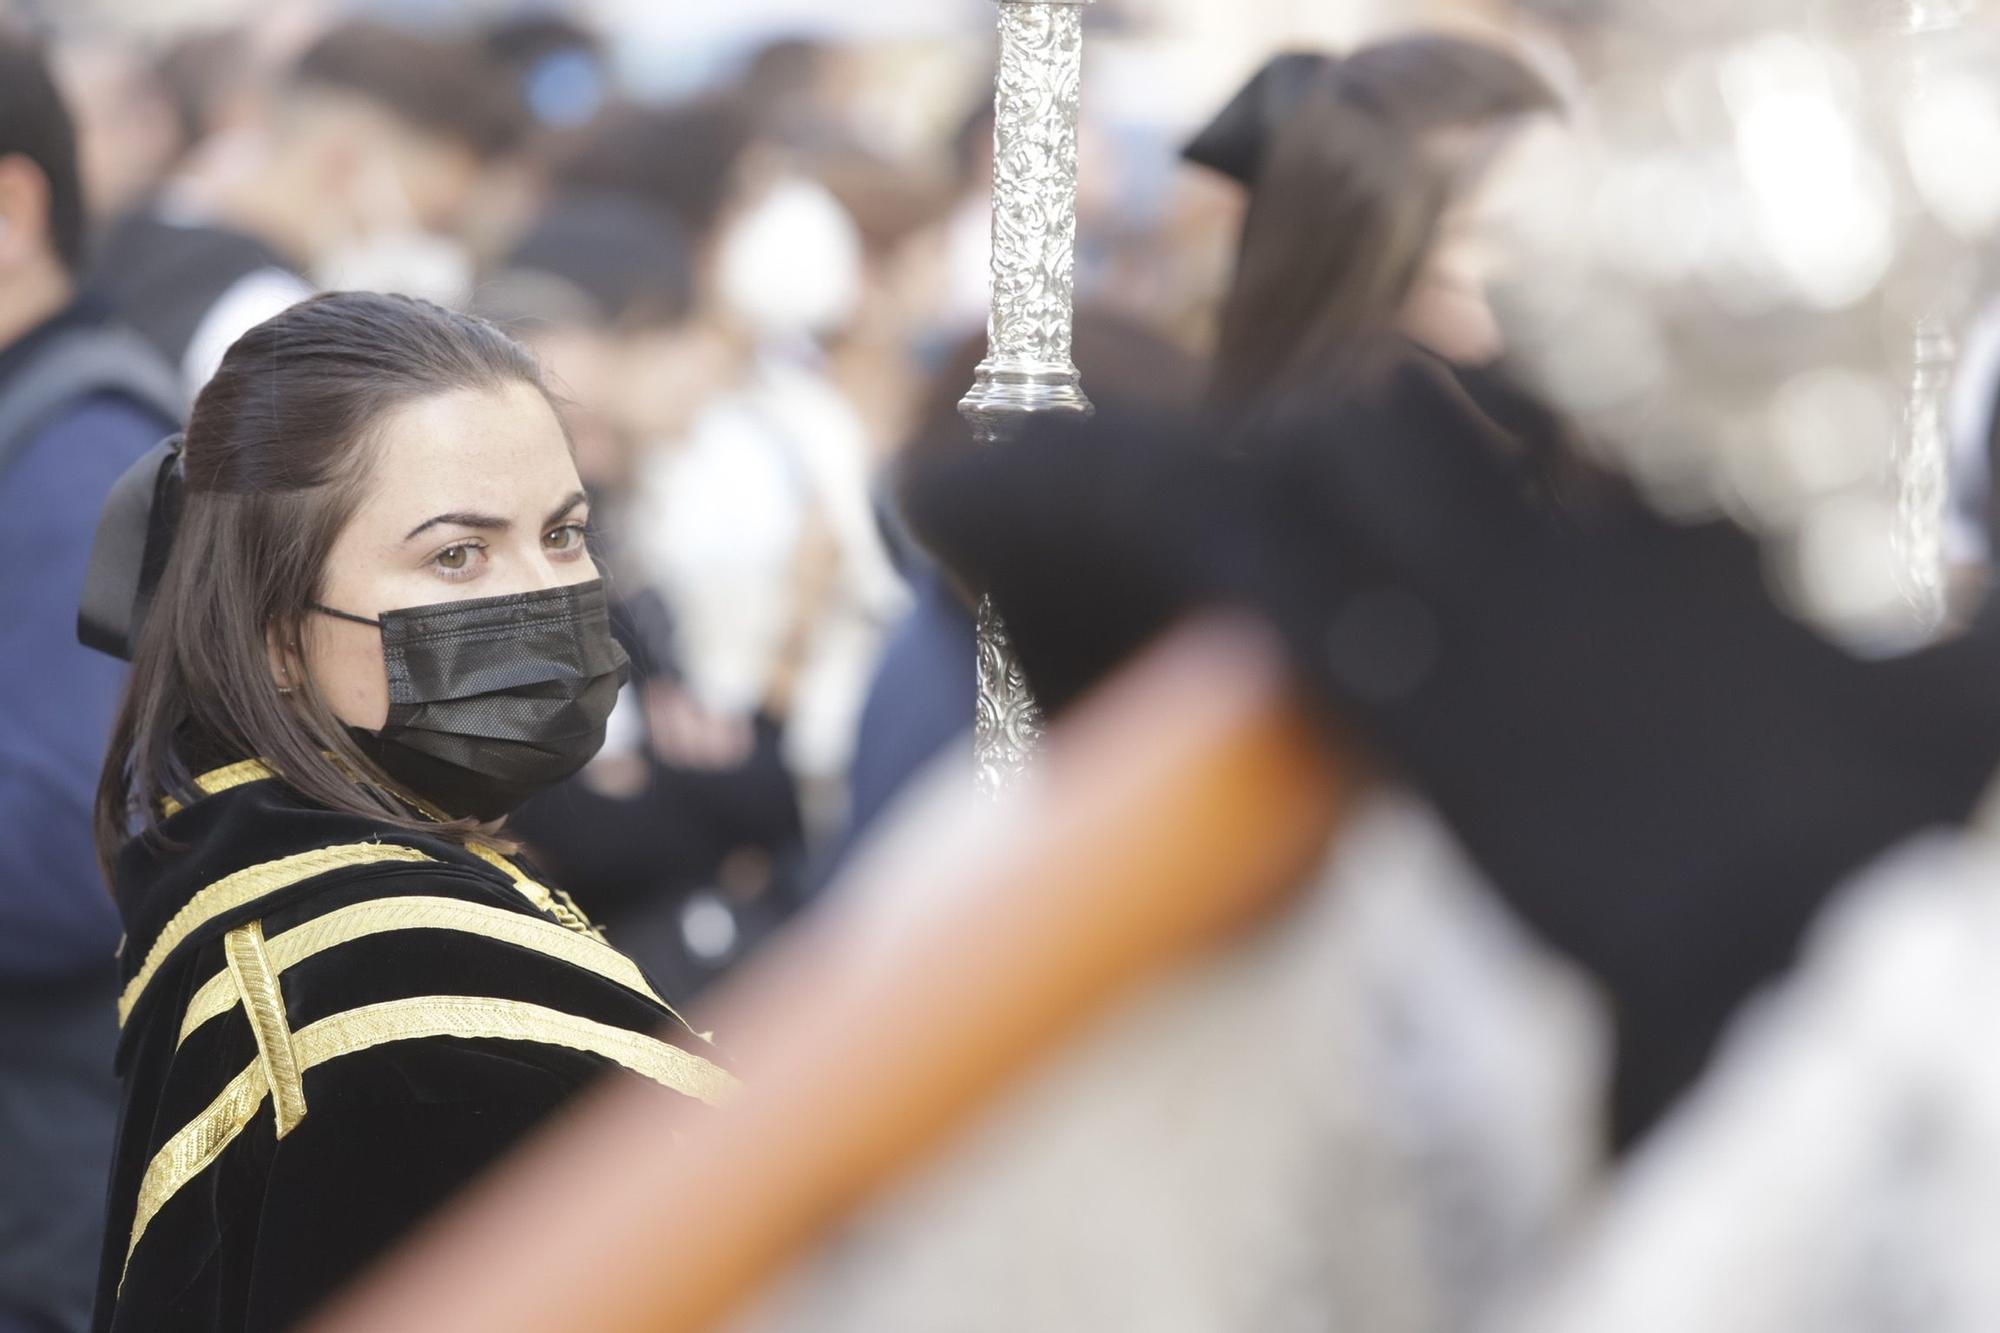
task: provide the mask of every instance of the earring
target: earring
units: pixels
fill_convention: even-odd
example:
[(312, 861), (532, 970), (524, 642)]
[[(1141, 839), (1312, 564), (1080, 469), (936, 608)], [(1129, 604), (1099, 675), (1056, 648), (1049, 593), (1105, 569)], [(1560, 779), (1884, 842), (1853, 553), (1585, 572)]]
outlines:
[(281, 681), (277, 687), (277, 692), (282, 696), (290, 696), (296, 691), (290, 677), (289, 668), (283, 667)]

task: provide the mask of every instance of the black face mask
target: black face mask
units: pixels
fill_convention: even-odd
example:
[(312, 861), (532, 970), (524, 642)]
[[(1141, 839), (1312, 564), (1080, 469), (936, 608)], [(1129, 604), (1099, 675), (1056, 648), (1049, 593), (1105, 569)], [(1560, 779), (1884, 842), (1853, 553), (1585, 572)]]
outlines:
[(606, 724), (628, 670), (628, 658), (610, 633), (607, 596), (601, 579), (565, 587), (388, 611), (375, 620), (315, 604), (325, 614), (380, 628), (389, 687), (390, 710), (380, 731), (349, 728), (361, 750), (391, 777), (450, 816), (487, 820), (505, 815), (536, 793), (577, 772), (602, 746)]

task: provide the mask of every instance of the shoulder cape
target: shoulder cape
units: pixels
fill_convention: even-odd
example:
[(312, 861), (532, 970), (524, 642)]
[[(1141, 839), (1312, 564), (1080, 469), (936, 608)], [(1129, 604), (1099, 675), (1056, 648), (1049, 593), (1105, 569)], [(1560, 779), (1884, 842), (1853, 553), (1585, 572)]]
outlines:
[(634, 962), (610, 946), (561, 892), (543, 886), (529, 867), (489, 844), (468, 846), (309, 805), (256, 760), (202, 775), (203, 800), (168, 811), (164, 848), (137, 839), (119, 859), (115, 891), (128, 931), (121, 953), (119, 1068), (126, 1085), (99, 1286), (97, 1330), (241, 1329), (289, 1326), (597, 1074), (620, 1065), (691, 1101), (715, 1104), (732, 1084), (708, 1043), (675, 1015)]

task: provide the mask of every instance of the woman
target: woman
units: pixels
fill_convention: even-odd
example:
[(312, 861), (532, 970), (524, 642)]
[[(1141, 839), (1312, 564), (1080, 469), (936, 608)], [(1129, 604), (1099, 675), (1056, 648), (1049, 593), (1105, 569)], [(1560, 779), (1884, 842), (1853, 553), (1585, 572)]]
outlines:
[(1560, 109), (1554, 91), (1520, 60), (1498, 48), (1465, 38), (1429, 33), (1380, 43), (1343, 57), (1293, 52), (1270, 61), (1185, 149), (1187, 158), (1237, 180), (1250, 190), (1236, 275), (1222, 310), (1213, 394), (1224, 405), (1237, 406), (1375, 368), (1391, 331), (1460, 366), (1486, 365), (1499, 355), (1497, 324), (1486, 299), (1491, 265), (1480, 213), (1497, 162), (1531, 120)]
[(123, 918), (120, 1070), (126, 1083), (95, 1324), (102, 1331), (286, 1327), (603, 1069), (621, 1064), (688, 1098), (714, 1102), (729, 1082), (638, 970), (515, 854), (498, 830), (516, 804), (579, 768), (597, 749), (627, 662), (609, 634), (604, 589), (586, 542), (588, 506), (550, 395), (529, 355), (489, 325), (409, 298), (343, 292), (300, 303), (242, 336), (196, 402), (186, 437), (139, 464), (108, 505), (84, 616), (105, 641), (106, 587), (137, 584), (130, 548), (164, 560), (153, 593), (137, 598), (134, 667), (98, 793), (97, 838)]

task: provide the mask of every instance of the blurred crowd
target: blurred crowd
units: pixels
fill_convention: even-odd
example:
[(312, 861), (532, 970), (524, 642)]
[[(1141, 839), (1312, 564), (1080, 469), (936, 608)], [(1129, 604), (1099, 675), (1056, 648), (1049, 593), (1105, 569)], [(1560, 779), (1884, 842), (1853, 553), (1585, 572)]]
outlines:
[[(1756, 184), (1785, 169), (1746, 148), (1743, 228), (1765, 227), (1770, 273), (1731, 238), (1670, 272), (1664, 233), (1627, 230), (1614, 189), (1587, 203), (1502, 168), (1542, 130), (1601, 135), (1723, 115), (1672, 82), (1577, 91), (1615, 63), (1617, 42), (1552, 2), (1519, 16), (1531, 57), (1449, 42), (1273, 59), (1183, 148), (1185, 125), (1086, 118), (1074, 354), (1092, 398), (1172, 417), (1204, 406), (1282, 432), (1299, 386), (1372, 383), (1386, 332), (1397, 346), (1382, 403), (1313, 404), (1322, 435), (1399, 447), (1394, 464), (1320, 459), (1302, 482), (1355, 546), (1287, 550), (1386, 581), (1311, 592), (1321, 684), (1433, 804), (1383, 797), (1301, 911), (1325, 930), (1251, 945), (1268, 993), (1198, 977), (1173, 1026), (1139, 1020), (1102, 1063), (1122, 1087), (1059, 1084), (1049, 1117), (1071, 1127), (1156, 1077), (1162, 1105), (1180, 1092), (1185, 1033), (1276, 1032), (1284, 1052), (1241, 1051), (1240, 1086), (1269, 1092), (1267, 1152), (1242, 1175), (1243, 1106), (1213, 1107), (1216, 1136), (1157, 1140), (1189, 1195), (1216, 1190), (1213, 1230), (1273, 1266), (1263, 1214), (1357, 1197), (1410, 1215), (1348, 1230), (1328, 1285), (1384, 1302), (1374, 1328), (1469, 1327), (1507, 1297), (1524, 1255), (1556, 1245), (1609, 1148), (1629, 1149), (1695, 1084), (1741, 1003), (1788, 970), (1831, 887), (1932, 821), (1963, 824), (1991, 769), (1971, 727), (1937, 720), (1920, 755), (1873, 747), (1872, 713), (1925, 720), (1955, 674), (1873, 677), (1766, 613), (1759, 554), (1730, 536), (1692, 556), (1626, 511), (1627, 487), (1687, 516), (1782, 529), (1822, 562), (1774, 585), (1846, 595), (1885, 652), (1880, 608), (1905, 592), (1865, 554), (1909, 555), (1908, 534), (1819, 523), (1910, 504), (1889, 372), (1842, 360), (1919, 302), (1884, 258), (1863, 289), (1832, 291), (1858, 260), (1793, 214), (1758, 215)], [(717, 58), (669, 98), (637, 95), (611, 32), (570, 13), (412, 25), (289, 6), (234, 24), (153, 29), (52, 26), (53, 72), (74, 120), (78, 175), (55, 199), (64, 282), (124, 340), (90, 353), (140, 406), (115, 426), (137, 441), (171, 429), (239, 334), (316, 290), (404, 291), (493, 320), (534, 350), (560, 390), (620, 636), (634, 664), (600, 755), (510, 823), (538, 861), (676, 998), (697, 996), (824, 890), (874, 823), (927, 767), (964, 761), (975, 710), (974, 630), (962, 588), (909, 529), (904, 491), (971, 449), (957, 406), (986, 347), (993, 87), (984, 59), (787, 36)], [(1011, 1286), (980, 1245), (994, 1209), (1030, 1218), (1100, 1168), (1099, 1200), (1145, 1193), (1073, 1141), (1074, 1160), (1002, 1142), (957, 1207), (875, 1219), (878, 1262), (933, 1276), (850, 1290), (823, 1273), (796, 1327), (918, 1327), (974, 1284)], [(67, 985), (61, 963), (107, 955), (119, 936), (86, 851), (48, 841), (49, 806), (0, 809), (1, 862), (70, 891), (1, 901), (0, 988)], [(1432, 507), (1416, 476), (1442, 441), (1506, 478), (1563, 537), (1621, 526), (1591, 582), (1527, 538), (1490, 561), (1476, 547), (1489, 513)], [(1660, 447), (1771, 435), (1696, 499), (1686, 456), (1638, 450), (1615, 479), (1583, 435), (1614, 436), (1724, 361), (1714, 413)], [(1994, 391), (1963, 380), (1949, 421), (1920, 421), (1972, 549), (1989, 545)], [(1158, 558), (1179, 594), (1240, 554), (1190, 518), (1186, 532), (1055, 546), (1102, 579)], [(1772, 47), (1706, 92), (1716, 106), (1782, 105), (1807, 145), (1825, 71)], [(1021, 629), (1054, 705), (1098, 678), (1113, 645), (1037, 632), (1033, 605), (1124, 591), (1080, 575), (1077, 588), (1030, 587)], [(1158, 1301), (1212, 1314), (1154, 1327), (1310, 1327), (1323, 1311), (1272, 1312), (1193, 1265), (1158, 1283)], [(1617, 282), (1692, 282), (1701, 267), (1738, 305), (1730, 339), (1707, 338), (1652, 288), (1622, 306)], [(1596, 269), (1575, 226), (1556, 257), (1499, 245), (1554, 205), (1621, 246)], [(1809, 310), (1872, 320), (1756, 361)], [(109, 670), (48, 663), (30, 694), (115, 689)], [(1696, 1250), (1674, 1209), (1711, 1205), (1699, 1190), (1629, 1224)], [(1379, 1006), (1396, 1034), (1358, 1024), (1321, 1047), (1317, 1016)], [(1453, 632), (1494, 636), (1476, 671), (1433, 663)], [(1125, 474), (1080, 470), (1052, 512), (1091, 527), (1080, 496)], [(1672, 596), (1692, 564), (1735, 591), (1698, 606)], [(1535, 653), (1555, 644), (1592, 665), (1573, 693)], [(63, 1050), (109, 1039), (86, 992)], [(1978, 261), (1954, 272), (1960, 323), (1981, 308)], [(0, 487), (0, 515), (41, 504), (26, 472)], [(1603, 881), (1662, 911), (1606, 918)], [(1212, 1248), (1200, 1228), (1155, 1240), (1168, 1257)], [(1771, 852), (1772, 829), (1791, 822), (1816, 858)], [(972, 526), (962, 563), (1009, 575)], [(1540, 392), (1493, 368), (1508, 341)], [(1062, 1319), (1014, 1326), (1091, 1326), (1058, 1285)], [(1470, 1170), (1418, 1160), (1426, 1148), (1464, 1152)], [(58, 740), (84, 768), (101, 736)], [(1315, 1157), (1330, 1118), (1350, 1151)], [(1592, 1327), (1584, 1290), (1555, 1314)], [(1959, 441), (1959, 481), (1947, 482), (1945, 432)], [(1357, 104), (1396, 128), (1354, 130)], [(1099, 1216), (1076, 1210), (1077, 1254)], [(1974, 339), (1988, 376), (1999, 334)], [(1619, 169), (1682, 167), (1628, 153)]]
[[(282, 20), (176, 30), (143, 39), (115, 30), (56, 30), (57, 68), (77, 121), (89, 237), (81, 284), (161, 352), (191, 399), (237, 334), (313, 290), (361, 287), (417, 294), (495, 320), (535, 350), (568, 398), (579, 467), (596, 500), (596, 549), (614, 580), (621, 631), (640, 669), (589, 772), (524, 812), (517, 825), (552, 869), (681, 995), (699, 989), (821, 884), (859, 829), (921, 762), (966, 733), (974, 710), (970, 624), (884, 504), (904, 455), (959, 446), (966, 434), (953, 409), (982, 351), (988, 282), (991, 70), (950, 55), (891, 69), (917, 100), (894, 137), (870, 123), (882, 53), (814, 38), (779, 38), (717, 62), (713, 76), (671, 101), (626, 96), (607, 35), (561, 13), (449, 26), (305, 18), (288, 8)], [(1083, 339), (1134, 359), (1122, 334), (1138, 334), (1156, 363), (1101, 371), (1180, 384), (1227, 266), (1234, 201), (1202, 179), (1144, 180), (1132, 171), (1087, 188), (1079, 273)], [(896, 709), (866, 709), (878, 665)], [(928, 609), (900, 632), (925, 641), (890, 648), (913, 605)]]

